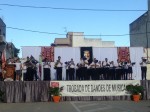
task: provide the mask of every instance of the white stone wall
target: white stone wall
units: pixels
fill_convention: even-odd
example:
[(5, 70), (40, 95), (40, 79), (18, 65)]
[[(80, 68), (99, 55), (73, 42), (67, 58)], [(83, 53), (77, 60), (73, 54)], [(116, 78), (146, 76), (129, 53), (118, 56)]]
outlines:
[(84, 33), (82, 32), (74, 32), (69, 34), (72, 34), (72, 38), (71, 36), (72, 40), (72, 47), (79, 47), (83, 46), (86, 47), (90, 46), (95, 47), (114, 47), (115, 46), (115, 42), (113, 41), (102, 41), (101, 38), (97, 39), (99, 38), (84, 38)]

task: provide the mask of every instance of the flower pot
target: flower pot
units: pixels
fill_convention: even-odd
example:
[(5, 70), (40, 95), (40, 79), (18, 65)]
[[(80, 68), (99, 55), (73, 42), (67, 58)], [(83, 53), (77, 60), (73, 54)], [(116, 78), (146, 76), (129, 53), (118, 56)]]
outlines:
[(60, 102), (60, 98), (62, 97), (59, 96), (53, 96), (53, 101), (56, 103)]
[(133, 101), (138, 102), (140, 99), (140, 95), (133, 95)]

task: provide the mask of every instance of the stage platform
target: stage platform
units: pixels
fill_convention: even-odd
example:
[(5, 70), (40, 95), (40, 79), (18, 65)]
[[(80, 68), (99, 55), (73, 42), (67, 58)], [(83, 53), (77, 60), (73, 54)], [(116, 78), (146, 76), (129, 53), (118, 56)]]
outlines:
[[(50, 85), (50, 81), (14, 81), (8, 82), (0, 81), (0, 88), (5, 94), (4, 98), (4, 102), (9, 103), (26, 102), (46, 102), (51, 101), (51, 96), (49, 96), (48, 91), (48, 89)], [(121, 100), (131, 100), (130, 97), (131, 96), (123, 96), (62, 96), (62, 97), (61, 101), (111, 101), (116, 100), (114, 101)], [(143, 100), (150, 100), (150, 80), (141, 80), (140, 82), (144, 87), (145, 88), (144, 93)], [(112, 82), (110, 81), (109, 81), (110, 83)]]

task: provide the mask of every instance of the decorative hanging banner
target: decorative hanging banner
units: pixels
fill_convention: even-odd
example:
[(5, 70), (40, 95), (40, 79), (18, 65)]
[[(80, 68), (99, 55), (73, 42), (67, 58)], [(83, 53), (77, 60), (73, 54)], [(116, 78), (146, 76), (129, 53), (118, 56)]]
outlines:
[(127, 85), (131, 84), (136, 85), (138, 85), (136, 84), (140, 85), (140, 81), (138, 80), (121, 80), (117, 81), (50, 81), (50, 86), (53, 87), (57, 87), (53, 85), (56, 85), (60, 87), (64, 86), (63, 87), (62, 96), (116, 96), (131, 95), (125, 90), (126, 86)]
[(130, 60), (130, 54), (129, 47), (118, 47), (117, 49), (119, 62), (129, 62)]
[(43, 61), (46, 57), (50, 62), (54, 62), (54, 47), (41, 47), (41, 51), (42, 59)]
[(92, 47), (81, 47), (80, 49), (81, 59), (82, 57), (84, 61), (84, 59), (87, 60), (90, 64), (92, 62), (93, 58), (93, 54)]

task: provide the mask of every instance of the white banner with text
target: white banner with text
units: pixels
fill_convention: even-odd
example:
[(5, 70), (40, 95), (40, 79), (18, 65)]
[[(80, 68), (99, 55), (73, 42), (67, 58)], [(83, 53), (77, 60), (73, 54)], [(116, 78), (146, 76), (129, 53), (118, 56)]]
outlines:
[(138, 80), (117, 80), (113, 81), (107, 80), (109, 81), (50, 81), (50, 86), (55, 87), (63, 87), (62, 96), (116, 96), (129, 95), (125, 89), (127, 87), (125, 86), (131, 84), (136, 85), (138, 85), (136, 84), (140, 85), (140, 81)]

